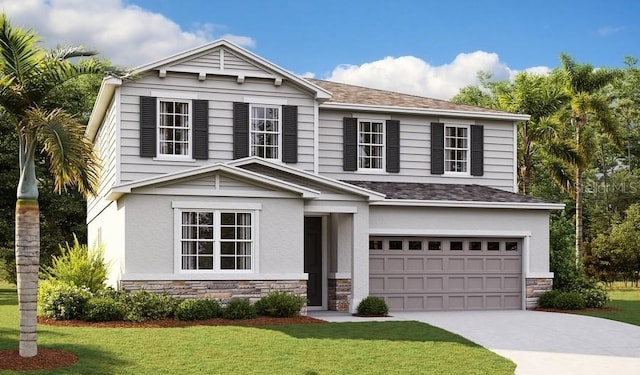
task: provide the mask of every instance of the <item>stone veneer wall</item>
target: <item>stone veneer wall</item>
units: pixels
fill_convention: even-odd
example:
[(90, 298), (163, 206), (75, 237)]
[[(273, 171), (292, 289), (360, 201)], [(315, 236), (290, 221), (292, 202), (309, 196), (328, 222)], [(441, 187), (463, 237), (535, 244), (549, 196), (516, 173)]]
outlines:
[(328, 309), (336, 311), (349, 311), (349, 303), (351, 295), (351, 279), (336, 279), (328, 278)]
[(537, 278), (533, 279), (526, 279), (526, 309), (533, 309), (537, 307), (539, 297), (545, 292), (551, 290), (553, 285), (553, 279), (547, 278)]
[[(307, 294), (307, 284), (306, 280), (227, 280), (223, 281), (167, 280), (161, 281), (120, 281), (120, 289), (127, 291), (145, 290), (149, 292), (166, 294), (185, 299), (205, 298), (218, 299), (224, 304), (233, 298), (247, 298), (253, 303), (273, 291), (288, 291), (306, 298)], [(306, 303), (301, 312), (302, 315), (306, 315)]]

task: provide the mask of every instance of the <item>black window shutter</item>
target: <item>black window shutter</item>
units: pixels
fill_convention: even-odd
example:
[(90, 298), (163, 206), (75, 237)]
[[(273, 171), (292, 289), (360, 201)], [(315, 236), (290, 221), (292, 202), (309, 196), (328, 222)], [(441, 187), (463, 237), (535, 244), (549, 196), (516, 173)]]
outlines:
[(140, 114), (140, 157), (155, 157), (157, 148), (156, 143), (156, 133), (157, 105), (157, 101), (155, 97), (140, 96), (140, 106), (139, 110)]
[(444, 123), (431, 123), (431, 174), (444, 174)]
[(470, 174), (474, 176), (482, 176), (484, 172), (484, 150), (483, 129), (483, 125), (471, 125), (471, 167)]
[(283, 162), (288, 163), (297, 163), (298, 159), (298, 107), (296, 106), (284, 105), (283, 110)]
[(398, 120), (386, 120), (386, 171), (390, 173), (399, 173), (400, 169), (400, 149), (399, 145), (400, 141), (400, 124)]
[(247, 103), (234, 102), (233, 105), (233, 159), (239, 159), (249, 156), (249, 104)]
[(193, 108), (193, 159), (206, 160), (208, 159), (209, 144), (209, 123), (208, 100), (193, 100), (192, 104)]
[(357, 118), (353, 118), (345, 117), (343, 120), (343, 171), (357, 171), (358, 158), (357, 151), (358, 123)]

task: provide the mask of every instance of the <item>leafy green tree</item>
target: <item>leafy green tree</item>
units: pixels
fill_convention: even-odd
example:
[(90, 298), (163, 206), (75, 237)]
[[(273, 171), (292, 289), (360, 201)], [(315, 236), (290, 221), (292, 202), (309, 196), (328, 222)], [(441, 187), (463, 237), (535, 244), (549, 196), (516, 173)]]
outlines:
[(106, 67), (96, 59), (85, 59), (73, 64), (70, 59), (92, 56), (96, 53), (79, 48), (61, 48), (49, 51), (38, 46), (39, 39), (34, 31), (14, 27), (3, 13), (0, 17), (0, 104), (14, 125), (18, 138), (19, 177), (18, 181), (15, 226), (15, 242), (18, 296), (20, 315), (20, 337), (19, 352), (22, 357), (31, 357), (37, 355), (36, 318), (36, 308), (39, 262), (40, 258), (40, 230), (38, 192), (38, 180), (36, 174), (36, 156), (40, 148), (48, 158), (55, 192), (65, 191), (68, 186), (74, 186), (84, 194), (92, 194), (96, 191), (98, 163), (91, 144), (84, 136), (84, 126), (75, 118), (60, 108), (48, 107), (48, 100), (53, 90), (76, 77), (88, 74), (104, 74)]
[(604, 134), (618, 144), (620, 140), (618, 125), (611, 108), (611, 101), (601, 92), (605, 87), (612, 84), (620, 76), (619, 72), (604, 68), (595, 69), (589, 64), (578, 64), (569, 55), (563, 54), (559, 57), (561, 61), (561, 74), (565, 81), (570, 100), (568, 119), (574, 138), (574, 148), (581, 157), (575, 165), (574, 187), (575, 195), (575, 212), (576, 230), (575, 243), (576, 261), (581, 261), (584, 234), (583, 229), (583, 174), (592, 158), (595, 142), (594, 138), (596, 134)]

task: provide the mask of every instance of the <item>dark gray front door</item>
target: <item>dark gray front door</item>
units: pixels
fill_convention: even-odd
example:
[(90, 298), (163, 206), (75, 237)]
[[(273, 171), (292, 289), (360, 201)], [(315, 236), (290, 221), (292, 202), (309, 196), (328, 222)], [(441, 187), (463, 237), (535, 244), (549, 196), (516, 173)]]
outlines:
[(304, 228), (304, 272), (308, 273), (307, 292), (308, 306), (322, 306), (322, 217), (305, 217)]

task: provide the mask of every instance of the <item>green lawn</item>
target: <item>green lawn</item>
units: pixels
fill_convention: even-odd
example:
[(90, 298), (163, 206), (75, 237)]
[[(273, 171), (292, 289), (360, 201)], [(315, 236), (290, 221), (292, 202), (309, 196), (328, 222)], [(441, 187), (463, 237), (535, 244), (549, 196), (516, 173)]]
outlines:
[[(65, 349), (77, 353), (81, 360), (71, 367), (54, 371), (22, 372), (0, 371), (0, 374), (21, 373), (50, 374), (308, 374), (513, 374), (515, 367), (513, 363), (461, 337), (423, 323), (413, 322), (367, 322), (363, 323), (336, 323), (316, 325), (275, 326), (258, 328), (238, 327), (211, 327), (122, 329), (39, 326), (39, 343), (41, 347)], [(17, 311), (15, 289), (7, 285), (0, 285), (0, 349), (17, 349), (18, 342)]]
[(588, 311), (578, 312), (579, 314), (599, 317), (624, 322), (640, 326), (640, 289), (636, 288), (632, 289), (614, 289), (609, 292), (610, 301), (607, 306), (616, 309), (615, 311)]

